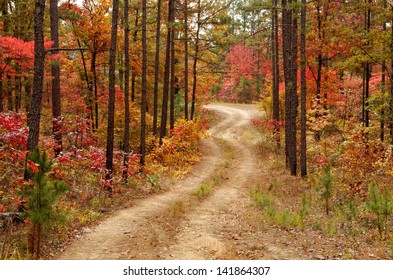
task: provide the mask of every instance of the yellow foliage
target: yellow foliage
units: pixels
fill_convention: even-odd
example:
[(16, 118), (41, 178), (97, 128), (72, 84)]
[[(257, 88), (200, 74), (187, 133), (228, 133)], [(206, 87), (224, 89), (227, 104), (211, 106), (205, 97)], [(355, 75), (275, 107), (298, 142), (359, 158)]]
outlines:
[(147, 156), (147, 160), (150, 164), (157, 165), (162, 165), (167, 170), (173, 170), (178, 175), (184, 175), (188, 170), (188, 166), (197, 162), (200, 160), (199, 142), (206, 133), (207, 123), (207, 119), (188, 121), (181, 119), (175, 123), (175, 128), (169, 131), (169, 136), (164, 138), (161, 145), (157, 143), (150, 154)]

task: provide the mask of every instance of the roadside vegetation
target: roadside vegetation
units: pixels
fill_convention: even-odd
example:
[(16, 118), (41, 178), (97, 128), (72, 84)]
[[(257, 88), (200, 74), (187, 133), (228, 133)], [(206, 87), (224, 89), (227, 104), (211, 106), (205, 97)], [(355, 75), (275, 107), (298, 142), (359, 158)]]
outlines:
[[(261, 229), (271, 225), (286, 232), (294, 232), (305, 238), (309, 238), (310, 243), (320, 244), (320, 249), (323, 253), (317, 254), (317, 258), (342, 259), (393, 259), (393, 236), (392, 232), (393, 220), (392, 168), (388, 160), (390, 151), (388, 147), (379, 141), (372, 141), (374, 135), (370, 130), (367, 134), (369, 139), (363, 138), (361, 145), (354, 141), (368, 130), (360, 128), (338, 134), (330, 134), (324, 135), (321, 141), (314, 141), (314, 135), (310, 133), (308, 137), (308, 161), (309, 171), (308, 176), (304, 179), (292, 177), (285, 170), (285, 158), (283, 149), (277, 149), (277, 143), (273, 136), (271, 129), (261, 125), (263, 120), (252, 120), (251, 125), (260, 132), (261, 138), (259, 145), (260, 156), (267, 161), (264, 172), (270, 174), (269, 180), (251, 188), (249, 194), (252, 203), (260, 212), (259, 218)], [(291, 241), (293, 246), (307, 246), (305, 241), (300, 238)], [(331, 248), (322, 243), (327, 240), (331, 240)]]

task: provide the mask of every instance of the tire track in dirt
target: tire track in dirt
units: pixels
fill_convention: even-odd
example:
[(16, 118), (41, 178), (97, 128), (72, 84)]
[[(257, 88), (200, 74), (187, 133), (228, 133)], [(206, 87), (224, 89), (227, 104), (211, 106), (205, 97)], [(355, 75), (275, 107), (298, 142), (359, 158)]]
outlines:
[(242, 109), (229, 105), (222, 105), (216, 104), (205, 107), (221, 114), (225, 120), (210, 131), (213, 137), (223, 140), (232, 150), (233, 157), (231, 166), (228, 171), (224, 182), (206, 199), (201, 203), (194, 210), (187, 214), (186, 222), (179, 231), (176, 238), (176, 243), (169, 248), (168, 253), (163, 257), (169, 259), (215, 259), (226, 258), (227, 255), (233, 255), (230, 244), (228, 244), (227, 239), (223, 232), (228, 225), (227, 220), (233, 218), (237, 211), (242, 212), (242, 208), (246, 207), (248, 199), (246, 182), (252, 177), (256, 167), (256, 159), (249, 145), (245, 143), (249, 129), (249, 121), (257, 111), (254, 106), (246, 106), (247, 110)]

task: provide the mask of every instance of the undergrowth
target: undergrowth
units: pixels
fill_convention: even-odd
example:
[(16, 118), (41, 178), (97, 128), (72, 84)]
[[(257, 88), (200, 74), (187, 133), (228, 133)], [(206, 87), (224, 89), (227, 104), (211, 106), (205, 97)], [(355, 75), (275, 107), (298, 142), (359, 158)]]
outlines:
[[(134, 199), (141, 198), (165, 190), (161, 177), (173, 176), (178, 177), (187, 173), (191, 166), (200, 160), (199, 144), (201, 139), (206, 136), (206, 131), (209, 125), (208, 120), (204, 118), (197, 118), (192, 121), (179, 120), (160, 146), (157, 139), (150, 133), (147, 137), (147, 155), (144, 173), (140, 173), (139, 156), (136, 152), (131, 152), (128, 158), (127, 176), (125, 180), (123, 164), (124, 156), (121, 150), (121, 144), (114, 150), (114, 172), (110, 184), (112, 192), (105, 191), (108, 182), (105, 179), (105, 152), (104, 143), (97, 142), (103, 132), (100, 128), (94, 133), (84, 119), (77, 119), (75, 125), (71, 120), (64, 123), (64, 149), (62, 154), (55, 158), (53, 151), (55, 141), (50, 137), (51, 129), (47, 135), (41, 138), (40, 149), (48, 151), (48, 158), (53, 160), (53, 166), (48, 175), (51, 181), (64, 182), (68, 187), (68, 191), (63, 195), (52, 212), (64, 216), (63, 222), (53, 221), (45, 231), (46, 236), (42, 252), (43, 258), (52, 258), (58, 250), (66, 244), (72, 235), (80, 234), (82, 228), (95, 223), (108, 212), (122, 208), (126, 205), (131, 205)], [(1, 113), (0, 121), (0, 213), (9, 212), (30, 211), (23, 208), (26, 203), (26, 196), (22, 190), (26, 189), (27, 183), (22, 179), (25, 168), (27, 133), (27, 119), (25, 115), (12, 113)], [(15, 222), (11, 219), (0, 217), (0, 259), (28, 259), (27, 236), (27, 229), (31, 222), (31, 218)], [(131, 138), (130, 151), (138, 150), (137, 144), (139, 140)], [(138, 113), (134, 108), (131, 114), (138, 126)], [(149, 126), (152, 120), (148, 118)], [(115, 137), (121, 137), (119, 132)]]
[[(378, 136), (365, 129), (356, 128), (346, 134), (334, 135), (325, 135), (319, 142), (314, 141), (310, 134), (308, 138), (308, 177), (303, 180), (297, 177), (290, 176), (285, 167), (284, 147), (277, 152), (276, 144), (269, 131), (256, 127), (262, 135), (259, 145), (260, 157), (267, 159), (263, 166), (265, 174), (269, 174), (267, 181), (250, 191), (250, 197), (255, 207), (259, 209), (262, 223), (273, 225), (283, 230), (296, 230), (303, 231), (312, 236), (324, 236), (328, 238), (339, 238), (341, 244), (346, 244), (351, 249), (344, 252), (341, 258), (357, 258), (353, 245), (360, 243), (367, 244), (367, 250), (378, 253), (369, 254), (379, 258), (393, 258), (393, 244), (392, 240), (393, 212), (393, 152), (385, 144), (375, 140)], [(356, 245), (356, 250), (366, 249)]]

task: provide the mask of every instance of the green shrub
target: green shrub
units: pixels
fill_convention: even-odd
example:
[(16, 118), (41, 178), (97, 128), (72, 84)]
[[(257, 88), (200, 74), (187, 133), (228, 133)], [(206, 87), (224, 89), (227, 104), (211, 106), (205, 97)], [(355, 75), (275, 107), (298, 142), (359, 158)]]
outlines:
[(321, 197), (325, 202), (325, 210), (327, 215), (329, 215), (330, 207), (330, 200), (333, 195), (333, 177), (331, 169), (332, 169), (331, 165), (327, 165), (327, 166), (323, 168), (323, 173), (320, 177), (319, 180), (320, 184), (323, 188), (321, 195)]
[(379, 233), (382, 239), (384, 232), (386, 236), (388, 232), (388, 219), (391, 214), (392, 216), (393, 206), (393, 199), (390, 193), (386, 189), (382, 192), (378, 190), (378, 184), (374, 181), (370, 186), (368, 196), (366, 200), (366, 205), (369, 210), (376, 215), (376, 223)]
[(30, 166), (27, 171), (32, 180), (31, 185), (24, 188), (23, 194), (26, 199), (26, 212), (28, 220), (32, 223), (32, 230), (29, 236), (29, 251), (34, 258), (38, 259), (40, 256), (40, 245), (43, 226), (49, 224), (50, 222), (59, 218), (54, 210), (54, 204), (68, 188), (64, 182), (55, 181), (50, 179), (47, 175), (52, 167), (52, 161), (48, 159), (46, 152), (41, 153), (37, 147), (36, 150), (28, 155), (28, 166)]
[(258, 208), (263, 209), (267, 208), (272, 206), (272, 198), (268, 195), (264, 194), (261, 189), (259, 185), (258, 187), (250, 192), (250, 195), (252, 199)]

